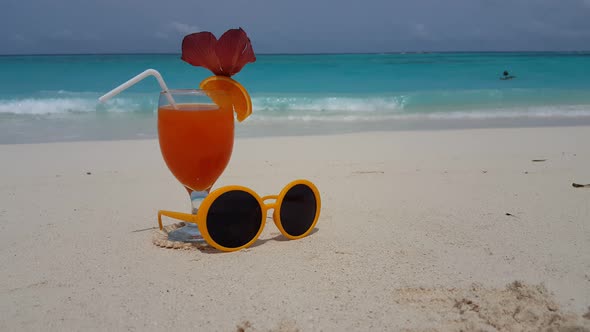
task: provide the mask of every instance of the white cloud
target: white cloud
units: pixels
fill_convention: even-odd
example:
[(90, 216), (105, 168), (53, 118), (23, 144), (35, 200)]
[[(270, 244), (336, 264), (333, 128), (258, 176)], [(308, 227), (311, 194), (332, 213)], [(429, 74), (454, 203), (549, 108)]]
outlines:
[(431, 37), (430, 33), (425, 25), (420, 23), (415, 23), (411, 28), (412, 33), (415, 37), (420, 38), (426, 39)]
[(155, 32), (153, 36), (157, 39), (161, 39), (162, 40), (178, 38), (178, 37), (201, 31), (201, 30), (198, 26), (186, 24), (178, 21), (175, 21), (168, 23), (161, 26), (160, 30)]
[(160, 30), (155, 32), (153, 36), (157, 39), (165, 40), (166, 39), (175, 38), (197, 32), (202, 30), (197, 26), (191, 25), (176, 21), (171, 22), (161, 26)]
[(175, 21), (168, 24), (169, 28), (176, 32), (183, 34), (188, 34), (196, 32), (198, 32), (201, 30), (198, 26), (194, 26), (187, 24)]

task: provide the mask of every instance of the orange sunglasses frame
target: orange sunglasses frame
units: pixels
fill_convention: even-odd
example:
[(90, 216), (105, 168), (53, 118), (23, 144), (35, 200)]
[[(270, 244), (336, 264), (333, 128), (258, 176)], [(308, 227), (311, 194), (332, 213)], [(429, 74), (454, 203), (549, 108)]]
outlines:
[[(304, 179), (300, 179), (291, 182), (285, 186), (279, 194), (260, 197), (258, 194), (249, 188), (241, 186), (227, 186), (216, 189), (206, 196), (198, 209), (197, 214), (192, 214), (163, 210), (158, 210), (158, 221), (160, 230), (164, 229), (161, 216), (165, 216), (183, 221), (197, 224), (200, 232), (206, 242), (213, 247), (219, 250), (228, 252), (240, 250), (248, 247), (254, 243), (258, 239), (264, 228), (268, 210), (273, 209), (273, 220), (276, 226), (283, 235), (290, 240), (294, 240), (302, 238), (308, 235), (314, 228), (319, 218), (321, 207), (321, 200), (319, 192), (315, 185), (309, 181)], [(262, 218), (260, 228), (255, 236), (247, 243), (242, 246), (234, 248), (225, 247), (217, 243), (210, 235), (208, 230), (206, 221), (209, 209), (213, 203), (218, 197), (227, 192), (236, 190), (246, 192), (252, 195), (258, 202), (262, 211)], [(316, 214), (310, 228), (303, 234), (296, 236), (292, 236), (285, 231), (280, 220), (280, 209), (284, 198), (287, 192), (293, 187), (300, 184), (308, 186), (314, 193), (316, 200)], [(272, 199), (276, 200), (272, 203), (266, 205), (264, 202)]]

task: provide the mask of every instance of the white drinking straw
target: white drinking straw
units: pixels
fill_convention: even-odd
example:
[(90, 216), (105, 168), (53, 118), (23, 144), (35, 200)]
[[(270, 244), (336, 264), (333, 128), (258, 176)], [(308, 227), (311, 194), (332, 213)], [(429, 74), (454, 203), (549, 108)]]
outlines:
[(99, 102), (104, 102), (140, 81), (149, 76), (154, 76), (157, 80), (165, 95), (171, 105), (174, 109), (178, 109), (177, 108), (176, 104), (165, 83), (161, 75), (157, 70), (153, 69), (148, 69), (143, 72), (117, 87), (112, 90), (99, 98)]

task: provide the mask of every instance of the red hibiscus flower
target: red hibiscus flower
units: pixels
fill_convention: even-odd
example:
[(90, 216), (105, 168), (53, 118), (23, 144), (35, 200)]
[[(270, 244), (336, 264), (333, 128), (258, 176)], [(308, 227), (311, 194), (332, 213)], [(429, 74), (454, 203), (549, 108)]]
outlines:
[(215, 36), (210, 32), (203, 32), (195, 33), (185, 36), (182, 43), (182, 60), (194, 66), (200, 66), (208, 69), (216, 75), (231, 77), (239, 72), (247, 63), (255, 62), (256, 58), (250, 40), (243, 29), (231, 29), (227, 31), (217, 40)]

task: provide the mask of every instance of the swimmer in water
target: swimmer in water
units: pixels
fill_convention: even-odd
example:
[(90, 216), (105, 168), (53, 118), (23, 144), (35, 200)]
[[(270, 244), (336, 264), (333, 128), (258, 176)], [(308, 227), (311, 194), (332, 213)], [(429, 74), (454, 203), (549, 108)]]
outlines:
[(512, 75), (511, 75), (507, 72), (509, 71), (504, 71), (503, 73), (503, 77), (500, 78), (500, 80), (507, 80), (512, 79), (517, 77)]

